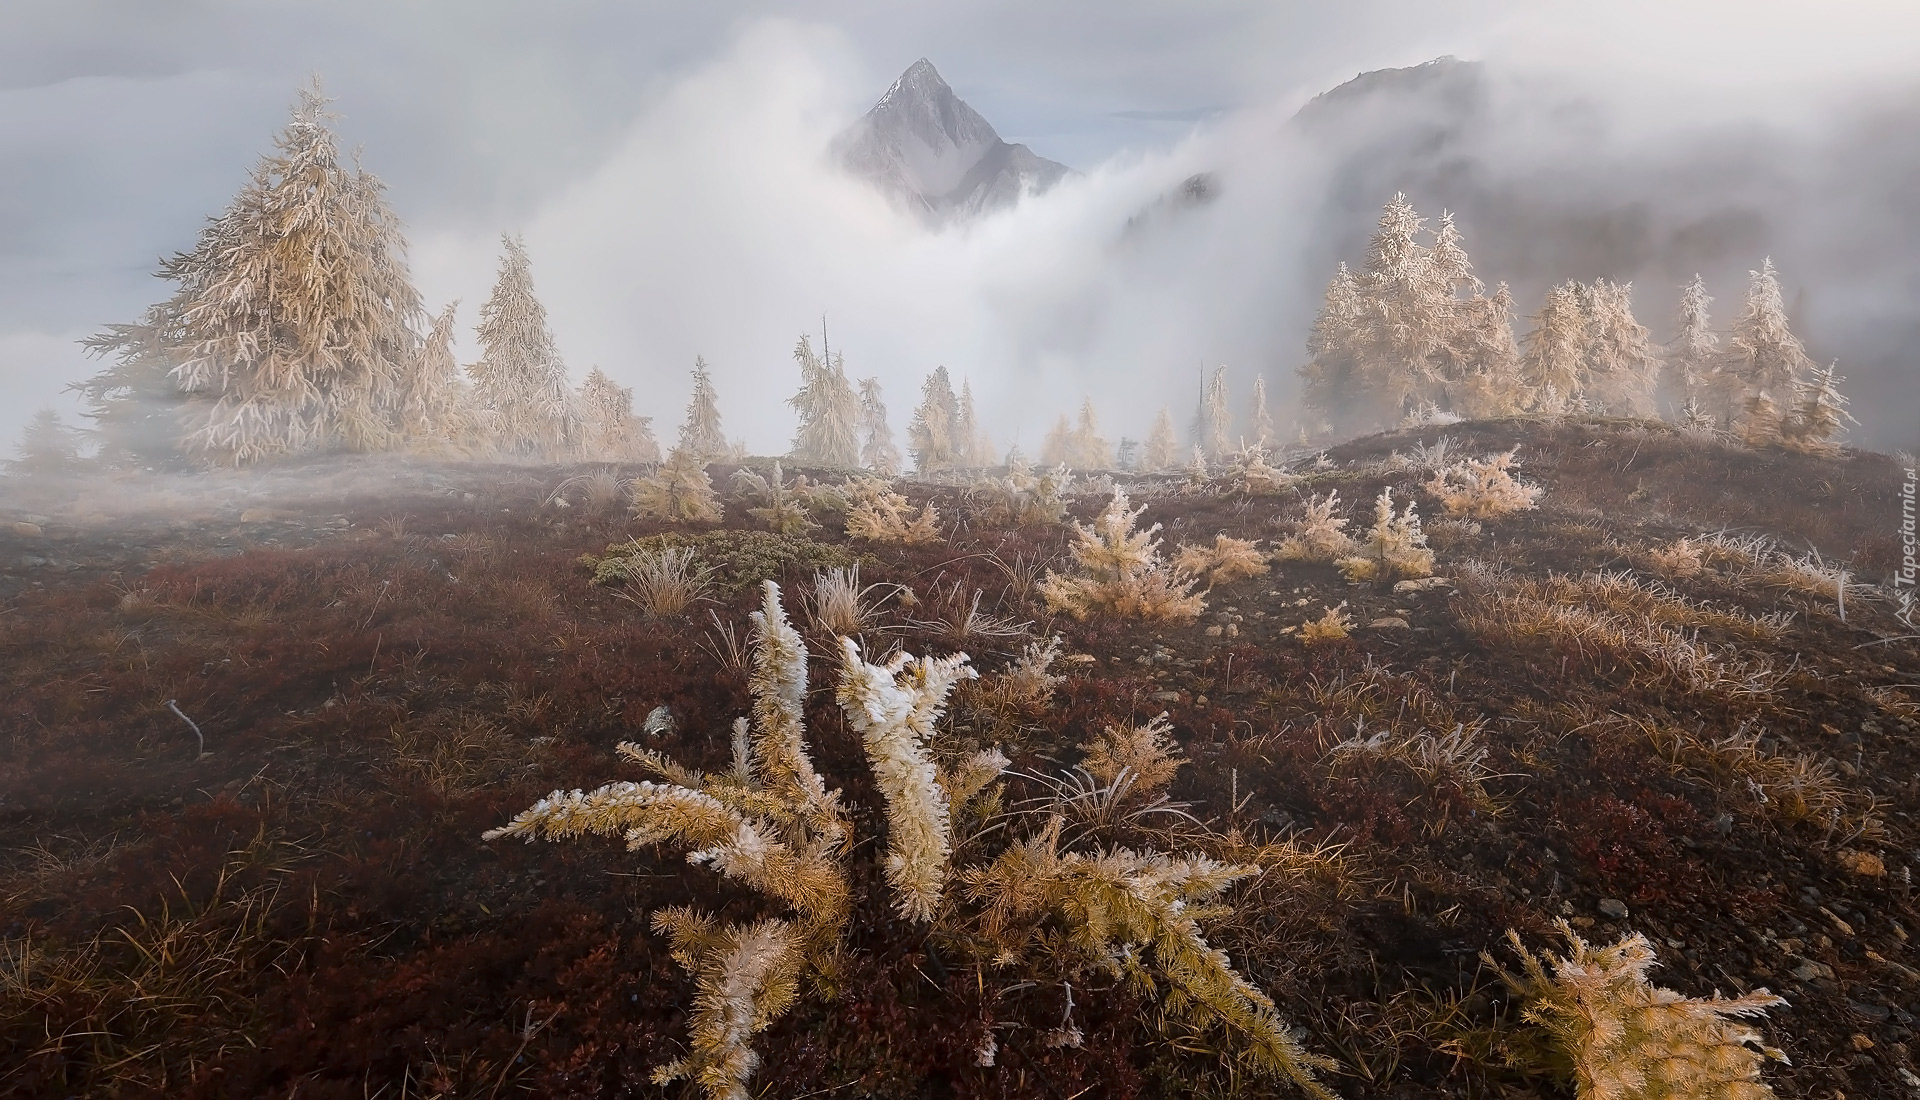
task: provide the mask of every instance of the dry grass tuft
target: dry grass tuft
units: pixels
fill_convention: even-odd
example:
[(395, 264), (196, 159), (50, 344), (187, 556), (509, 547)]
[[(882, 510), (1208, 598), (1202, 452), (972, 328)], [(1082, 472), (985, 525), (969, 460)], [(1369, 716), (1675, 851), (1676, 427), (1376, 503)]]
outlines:
[(706, 596), (710, 586), (710, 571), (698, 561), (695, 551), (691, 547), (638, 548), (625, 559), (625, 590), (616, 594), (638, 605), (649, 617), (662, 618), (681, 616), (693, 602)]
[(820, 628), (834, 634), (854, 636), (872, 627), (875, 611), (885, 589), (898, 590), (898, 586), (882, 584), (861, 585), (858, 562), (848, 567), (836, 567), (815, 574), (810, 600), (813, 619)]

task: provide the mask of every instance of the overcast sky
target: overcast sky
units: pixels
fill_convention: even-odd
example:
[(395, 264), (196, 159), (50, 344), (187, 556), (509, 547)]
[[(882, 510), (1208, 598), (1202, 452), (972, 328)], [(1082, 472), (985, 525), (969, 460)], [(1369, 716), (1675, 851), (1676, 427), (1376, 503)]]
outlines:
[[(821, 300), (802, 301), (764, 271), (783, 263), (724, 235), (738, 208), (672, 209), (719, 189), (703, 172), (786, 177), (794, 162), (752, 147), (800, 148), (858, 116), (900, 71), (923, 54), (1006, 137), (1091, 174), (1077, 209), (940, 249), (906, 241), (903, 226), (845, 212), (846, 196), (810, 179), (734, 189), (731, 201), (772, 210), (753, 232), (771, 248), (832, 251), (834, 242), (794, 228), (816, 220), (865, 249), (861, 262), (930, 271), (927, 286), (968, 301), (936, 325), (981, 373), (1000, 344), (976, 332), (1028, 288), (1002, 281), (1008, 267), (1046, 268), (1063, 281), (1098, 279), (1097, 264), (1026, 254), (1006, 237), (1070, 241), (1093, 208), (1119, 209), (1217, 144), (1360, 72), (1450, 54), (1539, 69), (1611, 74), (1649, 94), (1622, 96), (1621, 110), (1792, 113), (1814, 97), (1855, 84), (1920, 79), (1920, 5), (1906, 0), (1550, 3), (1533, 0), (1343, 0), (1339, 4), (1266, 0), (1011, 0), (746, 3), (735, 0), (5, 0), (0, 13), (0, 438), (10, 438), (35, 405), (62, 403), (61, 385), (92, 370), (73, 342), (109, 322), (130, 320), (165, 291), (150, 275), (159, 256), (190, 247), (202, 220), (222, 208), (285, 119), (295, 88), (312, 72), (324, 76), (346, 145), (360, 147), (413, 236), (416, 270), (431, 305), (462, 296), (466, 328), (491, 279), (497, 233), (527, 232), (538, 279), (577, 375), (594, 360), (640, 391), (640, 411), (675, 421), (688, 351), (726, 349), (737, 362), (715, 364), (724, 388), (784, 359), (795, 317), (833, 311), (857, 347), (864, 314), (899, 308), (845, 270), (825, 272)], [(742, 286), (740, 334), (657, 329), (658, 354), (620, 349), (636, 338), (614, 284), (643, 294), (659, 277), (622, 284), (618, 266), (669, 265), (710, 249), (729, 254)], [(876, 331), (871, 354), (895, 383), (930, 368), (930, 351)], [(778, 449), (782, 420), (773, 401), (730, 420), (760, 449)], [(606, 238), (664, 251), (609, 257)], [(674, 307), (715, 327), (730, 314)], [(912, 400), (896, 383), (889, 388), (899, 419)]]

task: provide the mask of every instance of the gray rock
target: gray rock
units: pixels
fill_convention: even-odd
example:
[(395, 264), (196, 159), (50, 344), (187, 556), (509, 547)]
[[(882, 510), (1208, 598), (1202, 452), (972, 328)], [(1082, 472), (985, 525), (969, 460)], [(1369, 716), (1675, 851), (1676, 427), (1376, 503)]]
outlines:
[(1604, 898), (1598, 904), (1598, 909), (1600, 913), (1610, 919), (1618, 921), (1627, 919), (1629, 909), (1620, 899)]

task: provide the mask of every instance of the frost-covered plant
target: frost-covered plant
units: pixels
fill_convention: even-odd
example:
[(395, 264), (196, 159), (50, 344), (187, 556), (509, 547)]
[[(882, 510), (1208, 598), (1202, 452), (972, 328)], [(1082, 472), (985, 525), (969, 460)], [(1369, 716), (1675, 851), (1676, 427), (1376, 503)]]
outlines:
[(767, 896), (791, 915), (744, 925), (717, 926), (714, 918), (682, 907), (656, 912), (654, 926), (670, 936), (674, 956), (698, 986), (690, 1055), (655, 1070), (657, 1084), (688, 1077), (699, 1082), (711, 1098), (745, 1100), (745, 1083), (758, 1061), (748, 1043), (792, 1004), (802, 972), (825, 964), (845, 925), (849, 889), (841, 859), (849, 826), (836, 791), (829, 791), (811, 763), (805, 742), (801, 708), (807, 689), (804, 645), (780, 607), (777, 584), (765, 583), (763, 608), (753, 616), (752, 715), (734, 723), (735, 764), (727, 773), (708, 775), (690, 770), (652, 750), (624, 742), (617, 752), (667, 781), (615, 782), (592, 791), (556, 791), (484, 838), (572, 839), (591, 834), (624, 837), (630, 850), (669, 845), (688, 850), (689, 863), (707, 866)]
[(1285, 471), (1268, 463), (1267, 448), (1259, 443), (1242, 448), (1236, 455), (1226, 472), (1226, 478), (1237, 490), (1251, 496), (1268, 496), (1277, 495), (1288, 489), (1296, 479)]
[(1016, 451), (1009, 459), (1006, 477), (989, 478), (972, 493), (975, 499), (974, 511), (981, 525), (993, 527), (1051, 526), (1065, 518), (1065, 495), (1072, 486), (1073, 475), (1065, 465), (1059, 465), (1036, 474), (1030, 464)]
[(1052, 672), (1053, 663), (1058, 659), (1063, 642), (1057, 634), (1043, 642), (1030, 642), (1020, 656), (1002, 672), (992, 678), (992, 686), (999, 697), (1008, 704), (1029, 712), (1045, 711), (1051, 704), (1053, 694), (1064, 678)]
[(1101, 735), (1081, 746), (1085, 756), (1080, 765), (1102, 783), (1113, 783), (1124, 773), (1131, 776), (1135, 793), (1149, 796), (1159, 793), (1169, 785), (1185, 760), (1170, 736), (1172, 728), (1166, 712), (1143, 723), (1106, 727)]
[(1345, 611), (1347, 605), (1344, 601), (1336, 607), (1328, 608), (1320, 619), (1303, 623), (1299, 630), (1299, 635), (1303, 642), (1310, 644), (1343, 639), (1349, 636), (1350, 629), (1354, 624)]
[(848, 483), (849, 506), (846, 521), (846, 533), (851, 538), (875, 542), (912, 545), (939, 541), (938, 515), (931, 502), (922, 507), (917, 517), (911, 515), (909, 501), (886, 482), (876, 478), (859, 478)]
[(1432, 576), (1435, 555), (1426, 547), (1426, 540), (1412, 501), (1397, 516), (1392, 505), (1391, 488), (1383, 489), (1376, 501), (1376, 522), (1356, 554), (1338, 560), (1337, 564), (1349, 581), (1358, 582), (1373, 580), (1381, 581)]
[(1440, 501), (1448, 516), (1455, 517), (1491, 518), (1533, 508), (1544, 491), (1541, 486), (1516, 480), (1511, 475), (1517, 448), (1482, 459), (1469, 459), (1437, 469), (1425, 489)]
[(1234, 580), (1266, 574), (1269, 568), (1266, 555), (1250, 540), (1237, 539), (1220, 532), (1211, 546), (1182, 546), (1173, 558), (1176, 573), (1197, 577), (1204, 577), (1209, 585), (1220, 585)]
[(702, 598), (709, 588), (710, 571), (699, 563), (692, 547), (658, 549), (640, 548), (623, 560), (626, 591), (620, 594), (638, 605), (652, 618), (670, 618), (679, 616), (696, 600)]
[(1542, 1028), (1571, 1065), (1578, 1100), (1760, 1100), (1774, 1096), (1759, 1074), (1766, 1059), (1788, 1062), (1785, 1053), (1766, 1045), (1758, 1031), (1741, 1022), (1787, 1002), (1761, 988), (1737, 998), (1693, 998), (1649, 984), (1646, 976), (1657, 961), (1647, 937), (1635, 932), (1609, 947), (1593, 948), (1564, 919), (1556, 923), (1571, 949), (1567, 956), (1537, 956), (1526, 949), (1515, 931), (1507, 936), (1522, 963), (1521, 974), (1508, 973), (1484, 952), (1482, 957), (1526, 1004), (1524, 1019)]
[(733, 478), (735, 485), (763, 501), (762, 506), (749, 508), (749, 514), (777, 533), (790, 536), (801, 535), (817, 526), (810, 517), (808, 508), (796, 496), (795, 487), (785, 481), (781, 463), (776, 460), (769, 476), (747, 468), (736, 471)]
[(1178, 448), (1173, 429), (1169, 411), (1163, 407), (1158, 413), (1144, 446), (1140, 464), (1140, 471), (1150, 473), (1172, 470), (1178, 461)]
[(1480, 736), (1480, 726), (1459, 723), (1449, 733), (1437, 734), (1425, 729), (1411, 736), (1401, 736), (1389, 729), (1378, 730), (1368, 737), (1363, 727), (1352, 736), (1334, 745), (1329, 752), (1329, 761), (1337, 768), (1342, 762), (1358, 759), (1390, 760), (1402, 764), (1429, 787), (1448, 784), (1456, 787), (1482, 807), (1492, 809), (1493, 803), (1485, 788), (1486, 781), (1495, 775), (1485, 762), (1490, 752)]
[(705, 461), (691, 450), (676, 447), (669, 455), (667, 461), (652, 473), (635, 479), (632, 484), (632, 512), (636, 518), (682, 523), (718, 522), (722, 516), (722, 510), (705, 469)]
[(1344, 530), (1349, 521), (1335, 514), (1340, 505), (1337, 489), (1324, 496), (1313, 495), (1306, 504), (1304, 518), (1298, 522), (1295, 532), (1281, 541), (1274, 554), (1279, 561), (1333, 562), (1355, 550), (1355, 543)]
[(721, 415), (718, 408), (717, 393), (704, 357), (697, 356), (692, 374), (693, 386), (685, 417), (680, 429), (675, 449), (686, 452), (703, 463), (724, 460), (729, 457), (731, 449), (723, 433)]
[(881, 387), (876, 378), (865, 378), (859, 382), (860, 403), (859, 428), (863, 439), (860, 457), (863, 466), (883, 478), (891, 478), (900, 474), (902, 457), (895, 443)]
[(1841, 565), (1825, 561), (1816, 550), (1807, 556), (1800, 557), (1778, 552), (1759, 570), (1759, 577), (1764, 583), (1809, 595), (1829, 597), (1835, 600), (1841, 622), (1846, 620), (1845, 597), (1848, 589), (1855, 586), (1852, 582), (1853, 574)]
[(1145, 508), (1131, 509), (1125, 491), (1116, 489), (1107, 509), (1089, 525), (1075, 524), (1076, 540), (1070, 550), (1080, 571), (1070, 576), (1049, 571), (1040, 589), (1048, 607), (1083, 620), (1100, 613), (1123, 617), (1181, 621), (1195, 619), (1205, 607), (1202, 597), (1189, 592), (1194, 582), (1164, 562), (1158, 553), (1158, 524), (1144, 531), (1134, 531), (1135, 523)]
[(1647, 551), (1645, 556), (1652, 569), (1664, 577), (1675, 579), (1684, 579), (1699, 575), (1706, 567), (1702, 546), (1698, 541), (1690, 537), (1682, 537), (1669, 544), (1655, 547)]
[[(984, 907), (980, 937), (1001, 962), (1015, 961), (1030, 944), (1057, 944), (1138, 988), (1160, 992), (1166, 1011), (1197, 1027), (1217, 1027), (1237, 1037), (1258, 1072), (1290, 1082), (1318, 1100), (1333, 1100), (1333, 1094), (1315, 1078), (1315, 1071), (1333, 1069), (1334, 1063), (1305, 1051), (1278, 1015), (1271, 998), (1234, 971), (1226, 954), (1207, 943), (1199, 922), (1224, 911), (1209, 903), (1234, 882), (1259, 874), (1257, 866), (1223, 863), (1198, 855), (1175, 855), (1118, 848), (1087, 852), (1058, 850), (1063, 820), (1055, 816), (1042, 832), (1005, 850), (990, 865), (965, 873), (968, 896)], [(1045, 933), (1049, 924), (1060, 929), (1057, 935)]]
[(1846, 410), (1848, 399), (1839, 391), (1838, 384), (1845, 379), (1837, 375), (1837, 363), (1823, 368), (1814, 368), (1809, 379), (1796, 381), (1794, 385), (1794, 410), (1782, 429), (1782, 441), (1789, 449), (1831, 458), (1840, 453), (1839, 439), (1848, 424), (1859, 424)]
[(936, 767), (925, 749), (955, 683), (976, 676), (965, 654), (936, 659), (897, 654), (885, 666), (866, 663), (856, 641), (842, 637), (843, 670), (837, 698), (855, 731), (860, 734), (888, 811), (888, 844), (884, 865), (900, 916), (923, 923), (931, 920), (940, 902), (951, 852), (949, 792), (939, 783)]

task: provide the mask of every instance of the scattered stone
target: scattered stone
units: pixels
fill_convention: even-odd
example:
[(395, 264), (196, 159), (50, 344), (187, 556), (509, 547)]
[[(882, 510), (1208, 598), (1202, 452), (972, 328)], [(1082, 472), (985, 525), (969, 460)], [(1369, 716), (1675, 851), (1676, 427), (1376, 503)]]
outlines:
[(37, 537), (43, 534), (43, 528), (37, 523), (22, 521), (10, 524), (10, 530), (15, 535), (25, 537)]
[(1164, 691), (1152, 694), (1150, 698), (1157, 702), (1170, 703), (1176, 703), (1180, 701), (1181, 696), (1179, 692), (1175, 691)]
[(1599, 901), (1598, 910), (1604, 916), (1612, 920), (1619, 921), (1626, 919), (1629, 912), (1628, 908), (1621, 900), (1612, 898), (1604, 898)]
[(1861, 877), (1879, 878), (1886, 876), (1886, 868), (1883, 860), (1878, 856), (1871, 853), (1850, 849), (1842, 849), (1836, 855), (1836, 861), (1846, 870)]
[(272, 510), (264, 508), (249, 508), (242, 511), (239, 522), (246, 523), (261, 523), (270, 522), (278, 518)]
[(1451, 588), (1453, 583), (1449, 578), (1437, 577), (1430, 577), (1404, 580), (1394, 583), (1392, 591), (1396, 594), (1419, 593), (1441, 588)]
[(1221, 626), (1215, 625), (1206, 628), (1205, 632), (1206, 636), (1215, 638), (1223, 636), (1224, 631)]
[(1861, 1033), (1854, 1033), (1850, 1039), (1851, 1044), (1856, 1051), (1866, 1051), (1872, 1049), (1875, 1045), (1871, 1038)]
[(1833, 969), (1825, 964), (1812, 960), (1802, 960), (1788, 972), (1797, 980), (1804, 983), (1809, 983), (1819, 980), (1833, 980), (1834, 974)]
[(1077, 653), (1068, 655), (1062, 659), (1064, 664), (1089, 664), (1096, 663), (1097, 659), (1094, 655)]
[(1385, 617), (1375, 619), (1368, 623), (1369, 627), (1375, 629), (1409, 629), (1410, 625), (1407, 620), (1397, 617)]

